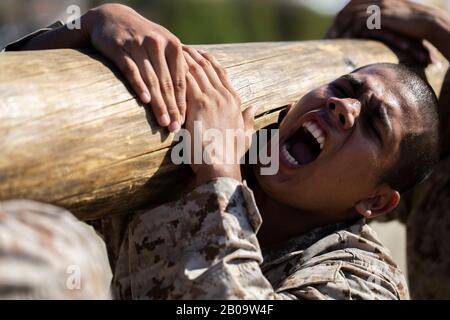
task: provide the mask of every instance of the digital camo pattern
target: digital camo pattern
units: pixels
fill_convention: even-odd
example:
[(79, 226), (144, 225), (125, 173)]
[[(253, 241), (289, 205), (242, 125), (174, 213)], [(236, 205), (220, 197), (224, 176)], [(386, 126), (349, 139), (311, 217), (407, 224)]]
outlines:
[(239, 182), (229, 178), (220, 178), (199, 187), (180, 200), (138, 214), (132, 219), (123, 241), (116, 265), (112, 288), (116, 298), (133, 299), (408, 299), (408, 291), (404, 277), (387, 250), (379, 241), (370, 227), (362, 220), (347, 224), (340, 224), (317, 229), (306, 235), (292, 240), (281, 247), (267, 253), (263, 256), (256, 237), (256, 233), (262, 222), (251, 191)]
[(0, 202), (0, 299), (105, 299), (110, 298), (109, 290), (111, 278), (111, 271), (106, 261), (106, 249), (104, 243), (96, 234), (93, 228), (78, 220), (71, 214), (64, 210), (53, 206), (25, 200)]
[(412, 299), (450, 299), (450, 157), (441, 160), (429, 178), (404, 197), (402, 204), (398, 210), (401, 215), (407, 217), (407, 256), (409, 283)]
[[(221, 178), (215, 181), (199, 187), (184, 198), (172, 203), (135, 215), (128, 225), (129, 217), (104, 218), (94, 224), (104, 237), (108, 248), (109, 260), (114, 271), (112, 288), (115, 298), (162, 299), (324, 299), (408, 299), (408, 291), (403, 275), (369, 226), (362, 220), (349, 224), (341, 224), (317, 229), (306, 235), (293, 240), (281, 247), (263, 255), (255, 235), (262, 221), (250, 190), (232, 179)], [(86, 295), (80, 291), (72, 292), (64, 291), (58, 283), (57, 289), (52, 287), (39, 295), (25, 291), (24, 297), (42, 297), (46, 295), (63, 298), (96, 297), (105, 298), (105, 293)], [(48, 28), (39, 30), (7, 46), (5, 50), (19, 50), (24, 43), (36, 35), (61, 25), (60, 21)], [(98, 277), (88, 284), (99, 288), (105, 286), (104, 278)], [(70, 249), (78, 252), (80, 256), (87, 255), (80, 246)], [(67, 224), (61, 230), (67, 229), (69, 235), (77, 228)], [(40, 204), (23, 202), (28, 209), (36, 206), (42, 208)], [(58, 210), (66, 215), (71, 214), (50, 206), (44, 206), (51, 211)], [(55, 282), (59, 281), (61, 273), (53, 273)], [(53, 285), (49, 282), (36, 283), (32, 285)], [(84, 239), (93, 239), (86, 234)], [(62, 231), (61, 237), (68, 236)], [(55, 244), (60, 241), (54, 237)], [(65, 242), (67, 248), (71, 242)], [(10, 296), (19, 296), (17, 292)]]
[[(256, 232), (261, 224), (261, 219), (250, 190), (234, 179), (220, 178), (198, 188), (180, 200), (136, 215), (129, 225), (114, 264), (115, 272), (112, 288), (115, 298), (132, 299), (403, 299), (409, 296), (403, 275), (390, 257), (388, 251), (379, 242), (370, 227), (361, 220), (348, 224), (339, 224), (315, 230), (308, 234), (290, 241), (281, 247), (266, 252), (263, 257), (256, 238)], [(0, 298), (99, 299), (108, 298), (109, 277), (110, 271), (105, 267), (106, 255), (104, 245), (92, 229), (62, 209), (29, 201), (9, 201), (0, 204)], [(70, 288), (70, 266), (78, 266), (81, 271), (80, 288)]]

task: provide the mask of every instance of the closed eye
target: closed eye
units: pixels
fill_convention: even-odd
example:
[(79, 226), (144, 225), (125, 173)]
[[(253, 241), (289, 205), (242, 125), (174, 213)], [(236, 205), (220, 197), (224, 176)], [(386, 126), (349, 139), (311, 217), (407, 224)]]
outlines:
[(354, 83), (355, 79), (354, 81), (352, 77), (348, 77), (344, 76), (339, 79), (335, 81), (330, 84), (333, 90), (333, 93), (337, 95), (339, 99), (340, 98), (355, 98), (358, 92), (362, 85), (358, 83)]
[(345, 90), (341, 87), (338, 85), (334, 83), (333, 83), (330, 85), (333, 90), (333, 93), (339, 98), (344, 98), (349, 97), (349, 96)]
[(369, 120), (369, 125), (371, 129), (376, 136), (380, 142), (382, 142), (382, 138), (376, 126), (373, 121)]
[(366, 128), (366, 130), (368, 130), (370, 135), (375, 136), (378, 141), (382, 146), (383, 144), (383, 140), (381, 135), (376, 125), (373, 120), (373, 117), (369, 115), (366, 115), (364, 123)]

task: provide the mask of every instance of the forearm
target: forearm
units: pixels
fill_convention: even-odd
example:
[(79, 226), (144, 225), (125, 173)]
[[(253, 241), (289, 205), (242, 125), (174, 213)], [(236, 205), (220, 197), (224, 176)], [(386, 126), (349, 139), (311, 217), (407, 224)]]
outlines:
[[(440, 128), (440, 134), (441, 156), (448, 156), (450, 152), (450, 126), (449, 128), (450, 120), (450, 69), (448, 69), (441, 88), (441, 93), (439, 97), (439, 106)], [(440, 12), (435, 14), (434, 28), (432, 30), (432, 36), (430, 41), (443, 55), (450, 62), (450, 16), (444, 12)]]
[(441, 156), (446, 157), (450, 156), (450, 67), (447, 72), (442, 85), (441, 92), (439, 98), (439, 108), (440, 136)]
[[(261, 218), (250, 190), (238, 181), (228, 178), (219, 178), (200, 186), (178, 201), (141, 213), (133, 218), (128, 229), (127, 243), (119, 258), (126, 267), (131, 266), (128, 273), (123, 273), (124, 279), (117, 275), (112, 288), (119, 288), (118, 296), (126, 298), (131, 291), (132, 297), (138, 299), (267, 299), (272, 298), (285, 299), (293, 298), (286, 294), (277, 294), (263, 274), (260, 265), (263, 259), (256, 236), (257, 230), (261, 224)], [(133, 285), (132, 289), (127, 287), (129, 277)]]
[(435, 15), (434, 27), (431, 29), (432, 33), (430, 38), (430, 42), (443, 54), (446, 59), (450, 61), (450, 16), (444, 12), (440, 12)]
[(91, 12), (88, 12), (80, 18), (80, 29), (75, 29), (71, 30), (65, 25), (41, 34), (27, 41), (19, 50), (45, 50), (50, 49), (73, 48), (83, 48), (91, 46), (89, 33), (91, 22)]

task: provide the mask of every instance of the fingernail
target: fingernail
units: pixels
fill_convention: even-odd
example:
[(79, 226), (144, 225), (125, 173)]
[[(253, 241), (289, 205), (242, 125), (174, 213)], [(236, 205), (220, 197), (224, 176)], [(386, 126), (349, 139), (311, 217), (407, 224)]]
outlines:
[(145, 92), (143, 93), (141, 98), (144, 103), (149, 103), (150, 101), (150, 95), (147, 93)]
[(180, 130), (180, 126), (178, 122), (174, 121), (176, 122), (172, 122), (169, 127), (169, 131), (173, 132), (174, 133), (178, 132)]
[(160, 119), (160, 123), (162, 126), (166, 126), (170, 124), (170, 119), (168, 115), (166, 114), (165, 114), (161, 116)]

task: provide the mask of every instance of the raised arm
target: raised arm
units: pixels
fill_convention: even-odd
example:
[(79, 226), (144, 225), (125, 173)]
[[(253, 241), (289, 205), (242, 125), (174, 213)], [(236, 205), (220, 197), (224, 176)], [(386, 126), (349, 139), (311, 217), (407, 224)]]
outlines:
[[(211, 56), (187, 48), (186, 59), (190, 69), (187, 79), (187, 98), (188, 103), (186, 123), (191, 139), (191, 166), (197, 178), (197, 187), (181, 199), (135, 216), (129, 226), (118, 262), (113, 285), (115, 296), (123, 298), (152, 299), (340, 299), (358, 297), (377, 299), (396, 299), (399, 295), (392, 280), (373, 281), (370, 263), (362, 266), (363, 272), (357, 268), (343, 268), (343, 261), (334, 261), (329, 255), (327, 259), (315, 259), (317, 263), (300, 267), (299, 260), (275, 259), (280, 263), (291, 264), (273, 268), (271, 276), (264, 271), (262, 252), (256, 236), (262, 221), (252, 193), (241, 181), (239, 160), (248, 147), (242, 149), (236, 148), (238, 140), (248, 137), (244, 132), (251, 133), (253, 128), (253, 108), (242, 112), (239, 99), (225, 72)], [(390, 267), (383, 260), (376, 263), (375, 270), (386, 270)], [(224, 155), (228, 155), (235, 160), (224, 163)], [(201, 159), (195, 159), (195, 152), (200, 150)]]
[[(426, 40), (439, 50), (446, 59), (450, 61), (450, 14), (438, 8), (409, 1), (397, 0), (352, 0), (339, 12), (327, 34), (328, 38), (370, 38), (382, 41), (388, 45), (411, 55), (420, 63), (426, 64), (430, 61), (426, 48), (421, 40)], [(450, 151), (450, 71), (447, 71), (446, 78), (441, 89), (439, 100), (439, 111), (441, 131), (441, 147), (443, 155), (449, 155)], [(368, 30), (366, 23), (369, 16), (367, 9), (372, 5), (377, 5), (380, 9), (380, 29)]]
[(81, 28), (71, 30), (65, 25), (40, 34), (12, 47), (15, 50), (39, 50), (63, 48), (82, 48), (92, 46), (109, 59), (118, 67), (132, 88), (144, 104), (149, 102), (160, 126), (168, 127), (170, 131), (177, 131), (184, 122), (186, 107), (186, 100), (185, 95), (187, 66), (182, 53), (182, 45), (179, 39), (163, 27), (146, 19), (129, 7), (118, 4), (106, 4), (90, 10), (80, 18)]

